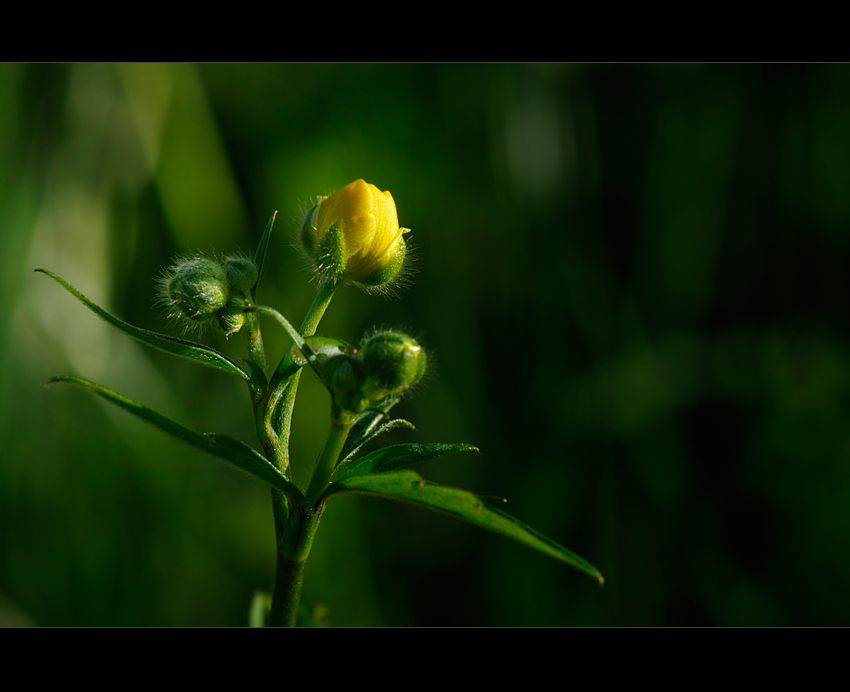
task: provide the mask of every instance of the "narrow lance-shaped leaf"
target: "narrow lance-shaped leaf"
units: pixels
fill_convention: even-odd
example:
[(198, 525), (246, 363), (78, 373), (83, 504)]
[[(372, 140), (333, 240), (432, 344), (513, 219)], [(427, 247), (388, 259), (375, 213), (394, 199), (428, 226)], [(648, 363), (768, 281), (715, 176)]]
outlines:
[(385, 415), (369, 411), (361, 416), (352, 427), (347, 438), (340, 456), (338, 464), (340, 468), (359, 451), (362, 446), (384, 432), (401, 427), (414, 430), (413, 424), (403, 419), (395, 419), (387, 420)]
[(391, 471), (421, 461), (457, 452), (470, 451), (479, 451), (474, 445), (459, 443), (461, 444), (408, 444), (396, 445), (376, 450), (353, 462), (339, 478), (344, 478), (354, 475), (380, 473)]
[(407, 427), (415, 429), (413, 425), (407, 421), (395, 423), (403, 419), (389, 420), (389, 410), (400, 401), (401, 397), (397, 396), (388, 398), (378, 406), (369, 409), (358, 418), (352, 427), (346, 440), (338, 461), (337, 476), (340, 469), (349, 463), (353, 456), (364, 444), (382, 432), (393, 427)]
[(492, 500), (481, 498), (470, 492), (425, 482), (415, 471), (404, 470), (387, 473), (349, 475), (330, 485), (324, 496), (345, 493), (361, 493), (391, 499), (408, 501), (467, 521), (515, 540), (527, 546), (568, 564), (592, 576), (601, 584), (605, 581), (598, 569), (584, 559), (552, 540), (537, 532), (508, 514), (494, 507)]
[(237, 375), (252, 385), (251, 377), (233, 360), (216, 350), (205, 345), (138, 328), (112, 315), (94, 303), (73, 286), (57, 275), (38, 267), (35, 271), (43, 273), (55, 280), (97, 315), (132, 338), (159, 350)]
[(267, 379), (263, 370), (254, 360), (245, 358), (244, 361), (250, 370), (252, 383), (255, 389), (255, 394), (260, 395), (267, 390), (268, 386)]
[(270, 218), (259, 243), (254, 259), (254, 265), (256, 266), (258, 274), (258, 280), (251, 289), (251, 294), (255, 299), (256, 290), (263, 268), (268, 245), (273, 225), (276, 217), (277, 211), (275, 211)]
[(287, 495), (292, 499), (299, 503), (303, 502), (303, 495), (297, 487), (289, 481), (264, 457), (254, 449), (238, 439), (223, 433), (214, 433), (207, 436), (212, 442), (220, 447), (224, 454), (217, 454), (222, 458), (226, 459), (263, 481)]
[(258, 479), (279, 490), (298, 503), (303, 503), (303, 495), (297, 487), (289, 481), (269, 462), (255, 450), (231, 436), (222, 434), (204, 435), (191, 430), (144, 406), (100, 385), (78, 377), (63, 376), (52, 378), (47, 384), (56, 382), (74, 384), (90, 391), (96, 394), (145, 421), (193, 446), (229, 462)]

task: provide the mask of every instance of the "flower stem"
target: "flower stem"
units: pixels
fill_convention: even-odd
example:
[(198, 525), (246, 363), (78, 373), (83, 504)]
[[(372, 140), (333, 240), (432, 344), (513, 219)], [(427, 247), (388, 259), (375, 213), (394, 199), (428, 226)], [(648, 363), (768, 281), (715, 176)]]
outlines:
[(269, 617), (269, 626), (281, 626), (292, 627), (296, 625), (305, 568), (317, 527), (323, 510), (323, 506), (309, 514), (304, 507), (293, 508), (283, 538), (278, 544), (275, 583)]
[[(289, 446), (291, 426), (294, 403), (301, 372), (299, 370), (293, 377), (284, 395), (284, 399), (281, 403), (281, 426), (278, 443), (278, 455), (281, 460), (282, 468), (289, 469)], [(320, 321), (332, 298), (338, 284), (332, 281), (322, 282), (312, 304), (301, 326), (300, 335), (306, 337), (314, 335)]]
[[(306, 562), (324, 505), (313, 507), (314, 503), (294, 507), (283, 494), (276, 490), (272, 490), (272, 499), (277, 549), (275, 583), (269, 619), (269, 626), (295, 626), (300, 599)], [(290, 455), (289, 448), (292, 414), (300, 374), (300, 370), (293, 374), (287, 386), (281, 406), (280, 425), (273, 455), (275, 464), (285, 472), (289, 467)], [(301, 326), (300, 335), (304, 337), (313, 335), (333, 296), (338, 283), (327, 281), (320, 285), (315, 298)]]
[(315, 505), (323, 491), (325, 490), (332, 475), (353, 421), (340, 422), (336, 420), (332, 420), (331, 428), (306, 494), (306, 502), (307, 508)]
[(306, 565), (306, 560), (295, 560), (285, 555), (277, 553), (275, 588), (272, 597), (272, 603), (269, 615), (269, 626), (276, 627), (295, 627), (297, 622), (297, 614), (300, 603), (300, 595), (303, 583), (303, 576)]
[(264, 371), (267, 365), (264, 347), (258, 315), (252, 312), (247, 312), (245, 316), (246, 335), (248, 344), (249, 357)]

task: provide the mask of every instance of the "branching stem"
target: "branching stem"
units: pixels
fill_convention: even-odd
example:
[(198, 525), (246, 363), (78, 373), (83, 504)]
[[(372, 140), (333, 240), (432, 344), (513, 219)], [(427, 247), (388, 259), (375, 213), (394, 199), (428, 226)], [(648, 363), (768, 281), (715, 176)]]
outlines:
[[(304, 571), (323, 506), (315, 506), (315, 499), (301, 507), (295, 506), (279, 491), (273, 490), (272, 495), (277, 551), (275, 583), (269, 620), (270, 626), (294, 626), (296, 622)], [(338, 283), (326, 280), (321, 285), (298, 333), (284, 317), (271, 308), (256, 308), (257, 312), (271, 315), (282, 324), (307, 359), (313, 355), (303, 338), (313, 336), (332, 298)], [(300, 373), (300, 369), (289, 378), (280, 406), (280, 424), (271, 460), (284, 472), (288, 469), (290, 460), (289, 444), (293, 409)], [(317, 472), (322, 467), (322, 460), (333, 453), (332, 447), (337, 446), (333, 432), (323, 450)], [(314, 480), (310, 484), (311, 489), (318, 481)], [(336, 458), (342, 448), (340, 443)], [(325, 487), (330, 475), (324, 481)]]
[(332, 419), (331, 429), (321, 454), (306, 494), (306, 503), (308, 508), (314, 506), (328, 485), (353, 422), (341, 423)]

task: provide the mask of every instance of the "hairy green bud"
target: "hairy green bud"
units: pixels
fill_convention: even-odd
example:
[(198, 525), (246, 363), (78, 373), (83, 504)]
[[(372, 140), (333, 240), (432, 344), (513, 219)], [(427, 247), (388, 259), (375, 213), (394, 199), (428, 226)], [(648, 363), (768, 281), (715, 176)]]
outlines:
[(363, 389), (365, 378), (363, 367), (356, 355), (345, 354), (330, 359), (324, 365), (322, 371), (325, 384), (333, 394), (335, 408), (344, 411), (360, 413), (369, 405), (365, 400)]
[(257, 282), (258, 278), (258, 272), (254, 262), (246, 258), (238, 257), (234, 257), (226, 260), (223, 267), (230, 289), (235, 292), (239, 292), (246, 295), (251, 291)]
[[(313, 367), (331, 394), (334, 418), (338, 420), (362, 413), (371, 408), (376, 408), (393, 398), (397, 399), (420, 380), (424, 374), (427, 363), (425, 351), (414, 339), (400, 332), (387, 331), (378, 333), (364, 340), (360, 350), (344, 342), (326, 337), (308, 337), (305, 341), (314, 355)], [(306, 361), (298, 350), (295, 358)]]
[[(334, 417), (338, 419), (346, 412), (362, 412), (369, 404), (363, 404), (362, 388), (365, 378), (362, 364), (353, 346), (335, 338), (319, 336), (306, 337), (305, 342), (315, 357), (313, 365), (322, 382), (328, 389), (332, 397)], [(296, 362), (307, 362), (300, 350), (295, 349)]]
[(426, 353), (414, 339), (400, 332), (379, 332), (366, 340), (360, 353), (369, 386), (375, 393), (382, 392), (384, 397), (399, 395), (419, 381), (424, 374), (427, 364)]
[(218, 262), (205, 258), (192, 258), (172, 267), (164, 281), (164, 299), (168, 306), (172, 317), (197, 322), (202, 322), (212, 319), (219, 310), (227, 303), (229, 292), (227, 277), (223, 268)]

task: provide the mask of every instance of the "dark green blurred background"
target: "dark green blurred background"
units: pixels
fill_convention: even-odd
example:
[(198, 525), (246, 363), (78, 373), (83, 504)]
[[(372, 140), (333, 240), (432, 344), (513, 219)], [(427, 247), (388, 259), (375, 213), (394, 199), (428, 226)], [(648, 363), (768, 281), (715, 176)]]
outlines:
[[(291, 236), (303, 205), (360, 177), (392, 193), (417, 249), (416, 280), (391, 301), (344, 289), (333, 302), (320, 331), (353, 341), (375, 325), (399, 325), (422, 337), (436, 364), (425, 386), (394, 411), (418, 426), (383, 442), (472, 442), (482, 453), (435, 460), (419, 469), (428, 479), (509, 498), (508, 511), (592, 561), (607, 576), (605, 585), (481, 529), (406, 505), (341, 497), (326, 513), (307, 569), (304, 606), (324, 605), (335, 625), (850, 625), (850, 318), (847, 307), (850, 248), (850, 66), (846, 65), (0, 65), (0, 624), (81, 625), (244, 625), (254, 590), (271, 588), (274, 536), (267, 488), (75, 388), (42, 386), (47, 377), (67, 373), (95, 380), (200, 431), (225, 431), (254, 443), (247, 391), (237, 379), (147, 350), (98, 320), (34, 267), (51, 268), (114, 313), (143, 328), (168, 329), (155, 300), (155, 277), (177, 252), (252, 251), (272, 210), (280, 210), (259, 297), (299, 323), (313, 295)], [(302, 484), (327, 428), (328, 394), (306, 376), (296, 409), (294, 449)], [(275, 361), (289, 344), (279, 329), (268, 323), (264, 334)], [(245, 342), (207, 335), (204, 340), (240, 359)]]

